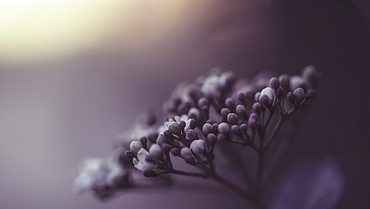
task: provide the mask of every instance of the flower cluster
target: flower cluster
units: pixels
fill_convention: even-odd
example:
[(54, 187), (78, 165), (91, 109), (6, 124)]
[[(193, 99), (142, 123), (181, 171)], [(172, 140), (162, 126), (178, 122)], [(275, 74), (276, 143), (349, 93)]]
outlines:
[[(164, 102), (164, 110), (168, 118), (163, 124), (157, 125), (153, 122), (138, 123), (126, 137), (130, 140), (124, 143), (120, 149), (127, 149), (120, 155), (128, 164), (120, 164), (126, 166), (119, 171), (112, 164), (102, 165), (101, 161), (92, 163), (78, 176), (77, 181), (85, 182), (81, 188), (94, 190), (107, 187), (119, 189), (117, 182), (112, 180), (120, 176), (126, 181), (125, 187), (134, 185), (128, 176), (133, 174), (133, 167), (147, 177), (168, 176), (172, 174), (209, 178), (223, 184), (238, 194), (246, 198), (251, 197), (245, 189), (228, 181), (217, 173), (217, 163), (216, 158), (223, 158), (215, 151), (229, 143), (250, 148), (258, 154), (259, 167), (257, 171), (256, 178), (248, 187), (255, 188), (259, 187), (264, 176), (263, 169), (265, 165), (263, 158), (264, 154), (268, 151), (276, 135), (283, 123), (287, 120), (298, 110), (316, 95), (315, 89), (319, 74), (313, 66), (306, 66), (300, 75), (290, 76), (285, 74), (271, 78), (261, 75), (250, 81), (237, 79), (236, 75), (231, 72), (224, 72), (216, 70), (208, 75), (199, 78), (192, 84), (180, 84), (168, 101)], [(182, 159), (185, 163), (195, 167), (200, 172), (194, 172), (179, 170), (173, 162), (174, 158)], [(254, 192), (260, 192), (260, 188)], [(138, 133), (143, 133), (140, 137)]]

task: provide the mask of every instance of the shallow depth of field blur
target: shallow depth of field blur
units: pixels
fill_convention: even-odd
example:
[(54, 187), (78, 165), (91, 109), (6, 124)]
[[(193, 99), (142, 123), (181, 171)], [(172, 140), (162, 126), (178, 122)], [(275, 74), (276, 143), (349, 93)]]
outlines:
[(305, 65), (314, 64), (323, 74), (317, 99), (309, 107), (295, 140), (286, 157), (271, 188), (279, 190), (283, 176), (289, 176), (289, 171), (297, 169), (307, 170), (329, 160), (335, 163), (345, 183), (344, 190), (336, 208), (368, 208), (370, 191), (369, 169), (370, 147), (368, 122), (370, 105), (368, 89), (370, 44), (370, 6), (366, 1), (356, 0), (299, 0), (162, 0), (142, 1), (134, 0), (78, 1), (16, 0), (0, 0), (0, 208), (108, 209), (112, 208), (244, 208), (244, 201), (230, 193), (221, 195), (200, 192), (189, 188), (185, 191), (173, 190), (163, 190), (153, 193), (125, 193), (107, 202), (100, 202), (90, 194), (76, 195), (72, 192), (73, 178), (78, 165), (85, 157), (92, 156), (102, 157), (109, 156), (117, 136), (128, 128), (138, 114), (151, 107), (156, 113), (161, 113), (162, 102), (167, 99), (177, 83), (186, 80), (190, 81), (216, 67), (233, 71), (240, 77), (250, 77), (264, 70), (279, 74), (283, 73), (298, 74)]

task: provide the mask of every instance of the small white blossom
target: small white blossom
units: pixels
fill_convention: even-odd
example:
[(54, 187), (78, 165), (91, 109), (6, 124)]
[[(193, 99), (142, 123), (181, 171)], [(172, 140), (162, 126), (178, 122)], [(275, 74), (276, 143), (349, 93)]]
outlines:
[(137, 159), (135, 158), (133, 158), (133, 164), (135, 168), (141, 171), (145, 171), (154, 169), (157, 166), (154, 163), (150, 162), (147, 161), (146, 158), (149, 154), (150, 155), (148, 151), (142, 148), (138, 151), (137, 155)]
[(74, 188), (75, 192), (80, 193), (91, 190), (96, 189), (103, 188), (107, 186), (114, 187), (127, 173), (123, 167), (116, 161), (110, 158), (109, 159), (95, 158), (87, 158), (83, 163), (81, 167), (78, 175), (75, 179), (74, 184)]
[(235, 76), (232, 72), (228, 71), (229, 72), (218, 73), (214, 73), (206, 77), (203, 81), (201, 88), (201, 92), (205, 95), (211, 97), (217, 98), (221, 96), (222, 90), (227, 84), (228, 79)]
[(180, 124), (181, 121), (184, 121), (185, 123), (186, 124), (184, 129), (185, 131), (189, 129), (190, 124), (191, 120), (189, 119), (187, 115), (184, 114), (180, 116), (176, 116), (173, 118), (169, 118), (168, 121), (164, 122), (164, 124), (158, 128), (157, 132), (160, 134), (163, 134), (164, 131), (168, 130), (171, 124), (175, 123)]

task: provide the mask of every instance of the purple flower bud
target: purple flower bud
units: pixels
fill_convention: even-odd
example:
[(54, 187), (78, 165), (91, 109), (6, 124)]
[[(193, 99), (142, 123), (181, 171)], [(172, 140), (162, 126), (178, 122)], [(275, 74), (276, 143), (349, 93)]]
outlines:
[(209, 123), (205, 123), (202, 128), (202, 132), (206, 135), (207, 135), (212, 132), (212, 127)]
[(198, 102), (198, 106), (199, 108), (203, 108), (204, 106), (209, 107), (209, 101), (205, 98), (203, 97), (199, 99)]
[(257, 92), (254, 97), (255, 102), (256, 101), (259, 101), (261, 94), (261, 92)]
[(164, 153), (169, 153), (171, 149), (171, 146), (168, 144), (162, 144), (161, 147), (162, 145), (162, 149)]
[(289, 91), (290, 85), (290, 79), (289, 75), (285, 74), (281, 75), (280, 74), (279, 81), (281, 86), (285, 91)]
[(316, 91), (312, 89), (308, 90), (306, 93), (306, 97), (307, 99), (311, 99), (315, 97), (316, 93)]
[(173, 136), (170, 130), (165, 130), (163, 133), (164, 137), (168, 139), (171, 139)]
[(258, 119), (258, 115), (256, 113), (252, 113), (250, 116), (250, 118)]
[(248, 121), (248, 126), (251, 127), (252, 130), (255, 130), (257, 127), (258, 123), (256, 119), (251, 117), (250, 117)]
[(294, 103), (295, 103), (295, 96), (292, 92), (288, 92), (287, 94), (287, 98), (289, 102)]
[(160, 134), (156, 140), (156, 141), (152, 143), (155, 143), (160, 144), (161, 145), (167, 142), (168, 142), (168, 140), (164, 135)]
[(188, 112), (190, 108), (190, 104), (186, 102), (187, 103), (183, 103), (178, 106), (177, 110), (180, 114), (184, 114), (188, 113)]
[(246, 133), (248, 128), (247, 124), (243, 123), (239, 126), (241, 132), (244, 133)]
[(245, 95), (241, 92), (240, 91), (237, 95), (238, 100), (242, 102), (243, 101), (245, 100)]
[(293, 93), (295, 97), (295, 98), (299, 105), (302, 101), (303, 101), (305, 97), (305, 93), (303, 89), (302, 88), (299, 88), (295, 89)]
[(227, 121), (231, 124), (236, 124), (238, 121), (238, 116), (234, 113), (229, 113), (227, 116)]
[(151, 155), (146, 155), (145, 158), (146, 161), (152, 163), (156, 161), (155, 158)]
[(218, 134), (217, 136), (217, 140), (220, 141), (228, 141), (229, 137), (223, 134)]
[(218, 127), (218, 131), (223, 134), (227, 135), (229, 132), (230, 128), (228, 124), (226, 123), (221, 123)]
[(257, 102), (253, 104), (252, 109), (256, 112), (260, 112), (262, 108), (261, 104)]
[(233, 74), (232, 73), (228, 73), (227, 76), (225, 84), (226, 86), (230, 87), (235, 84), (236, 80), (237, 82), (237, 77)]
[(207, 112), (209, 110), (209, 106), (204, 106), (201, 108), (202, 112)]
[(231, 98), (227, 98), (225, 102), (226, 107), (228, 107), (230, 109), (234, 109), (236, 104), (236, 102)]
[(194, 140), (198, 139), (198, 135), (196, 131), (192, 130), (189, 130), (187, 134), (189, 138), (189, 139)]
[(190, 129), (194, 129), (197, 125), (197, 121), (193, 118), (190, 119), (190, 123), (189, 127)]
[(205, 122), (211, 124), (211, 126), (214, 122), (210, 119), (209, 119)]
[(180, 156), (180, 150), (177, 148), (172, 148), (170, 151), (172, 155), (176, 156)]
[(124, 154), (125, 156), (126, 157), (130, 159), (132, 159), (136, 156), (135, 155), (131, 150), (127, 150), (127, 152), (126, 150)]
[(284, 90), (282, 89), (284, 88), (280, 87), (275, 91), (276, 97), (280, 99), (283, 95)]
[(270, 103), (268, 97), (265, 95), (264, 95), (259, 98), (259, 102), (264, 105), (268, 105)]
[(271, 77), (270, 83), (270, 87), (274, 89), (275, 90), (277, 90), (279, 88), (280, 84), (279, 80), (275, 77), (273, 77), (272, 79)]
[(254, 99), (253, 98), (255, 97), (256, 92), (252, 89), (248, 89), (245, 94), (246, 99), (250, 101)]
[(239, 136), (240, 134), (240, 129), (238, 125), (232, 125), (231, 128), (231, 132), (235, 135)]
[(246, 107), (245, 109), (244, 105), (237, 105), (236, 110), (236, 114), (240, 116), (245, 116), (246, 114)]
[(185, 121), (180, 121), (179, 125), (181, 129), (183, 129), (187, 126), (186, 125)]
[(225, 117), (230, 113), (230, 110), (227, 108), (222, 108), (220, 114)]
[(153, 133), (148, 136), (148, 140), (153, 143), (155, 143), (157, 139), (158, 135), (155, 133)]
[(216, 135), (212, 133), (210, 133), (209, 135), (208, 133), (207, 140), (210, 144), (212, 144), (216, 143), (217, 139)]
[(185, 162), (191, 165), (195, 165), (195, 160), (193, 156), (189, 155), (188, 155), (184, 157)]
[(178, 135), (181, 133), (181, 128), (179, 124), (177, 123), (174, 123), (170, 124), (170, 125), (168, 129), (171, 133)]
[(217, 133), (218, 129), (218, 124), (214, 123), (215, 124), (212, 124), (211, 128), (212, 126), (212, 131), (215, 133)]
[(148, 138), (144, 136), (140, 138), (140, 141), (143, 146), (146, 147), (148, 139), (146, 139)]

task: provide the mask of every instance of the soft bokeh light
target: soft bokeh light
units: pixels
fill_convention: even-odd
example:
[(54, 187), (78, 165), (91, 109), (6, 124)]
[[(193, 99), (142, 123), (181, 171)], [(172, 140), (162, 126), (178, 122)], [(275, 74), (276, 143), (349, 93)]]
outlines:
[(170, 27), (175, 23), (180, 11), (183, 7), (185, 0), (178, 0), (174, 1), (168, 0), (140, 1), (142, 0), (110, 0), (106, 1), (100, 0), (89, 1), (85, 0), (70, 0), (64, 1), (42, 0), (0, 0), (0, 60), (7, 63), (18, 62), (42, 62), (59, 59), (72, 56), (82, 52), (95, 49), (113, 35), (120, 37), (124, 47), (134, 48), (148, 44), (159, 38)]

